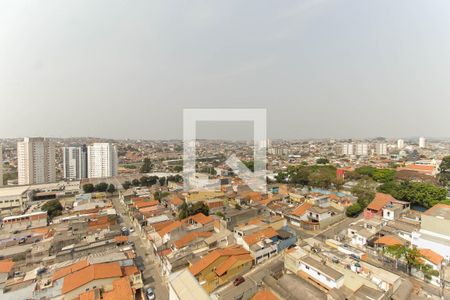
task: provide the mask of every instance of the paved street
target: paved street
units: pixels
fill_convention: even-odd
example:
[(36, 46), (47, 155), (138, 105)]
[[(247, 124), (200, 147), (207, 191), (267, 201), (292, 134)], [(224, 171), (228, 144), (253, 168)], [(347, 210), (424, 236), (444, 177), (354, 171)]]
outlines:
[[(160, 300), (164, 300), (169, 299), (168, 290), (160, 275), (161, 273), (159, 267), (155, 262), (153, 252), (146, 248), (136, 231), (129, 236), (130, 241), (134, 242), (137, 257), (142, 257), (145, 268), (144, 272), (142, 273), (144, 284), (144, 290), (149, 287), (153, 288), (155, 292), (156, 299)], [(130, 218), (126, 214), (122, 205), (117, 197), (113, 197), (113, 204), (115, 208), (119, 214), (123, 219), (124, 226), (129, 228), (134, 227), (131, 222)]]

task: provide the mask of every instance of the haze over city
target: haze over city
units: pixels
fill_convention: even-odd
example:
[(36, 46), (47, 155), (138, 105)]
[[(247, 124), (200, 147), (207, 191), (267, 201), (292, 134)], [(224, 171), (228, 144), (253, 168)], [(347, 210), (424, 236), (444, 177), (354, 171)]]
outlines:
[[(0, 137), (42, 136), (59, 137), (89, 136), (115, 138), (178, 139), (182, 137), (182, 108), (267, 108), (269, 138), (411, 137), (425, 136), (449, 137), (450, 81), (450, 20), (447, 13), (450, 8), (449, 1), (433, 1), (433, 6), (425, 1), (301, 1), (228, 1), (224, 2), (180, 1), (175, 4), (164, 1), (134, 1), (132, 6), (120, 1), (53, 1), (39, 2), (1, 1), (0, 10), (0, 99), (3, 114), (0, 123)], [(221, 135), (212, 130), (204, 135), (214, 138)]]

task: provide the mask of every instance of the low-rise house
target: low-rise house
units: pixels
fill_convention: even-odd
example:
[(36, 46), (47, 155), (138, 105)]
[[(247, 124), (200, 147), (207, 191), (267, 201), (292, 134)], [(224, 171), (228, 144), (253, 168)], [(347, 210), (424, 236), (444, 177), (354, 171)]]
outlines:
[(306, 256), (299, 259), (300, 263), (298, 272), (300, 276), (311, 280), (323, 287), (327, 289), (338, 289), (342, 287), (344, 283), (344, 275), (336, 270), (316, 260), (309, 256)]
[(409, 221), (404, 219), (400, 219), (393, 221), (389, 221), (385, 227), (382, 229), (386, 230), (391, 229), (391, 232), (395, 233), (397, 235), (401, 238), (409, 242), (410, 243), (412, 243), (412, 238), (413, 232), (419, 230), (420, 226), (420, 222)]
[(325, 228), (328, 226), (345, 218), (345, 214), (341, 211), (340, 211), (333, 207), (326, 207), (314, 206), (306, 210), (306, 216), (307, 220), (301, 222), (302, 228), (310, 230), (317, 230)]
[(253, 263), (253, 259), (250, 255), (248, 251), (241, 247), (229, 247), (231, 248), (218, 249), (211, 252), (190, 266), (189, 270), (196, 278), (202, 287), (209, 293), (210, 293), (220, 286), (227, 283), (251, 269)]
[[(443, 257), (437, 253), (430, 249), (419, 249), (419, 252), (422, 257), (420, 259), (422, 263), (430, 267), (430, 271), (427, 275), (429, 282), (437, 286), (441, 286), (441, 281), (440, 274), (444, 261), (444, 257)], [(420, 278), (424, 278), (424, 274), (423, 271), (414, 269), (412, 272), (412, 274)]]
[(348, 236), (351, 240), (350, 244), (357, 247), (364, 247), (372, 237), (380, 231), (382, 227), (382, 221), (374, 219), (369, 220), (363, 219), (355, 223), (350, 224), (348, 231)]
[(409, 210), (410, 202), (400, 201), (388, 194), (380, 193), (376, 193), (374, 200), (368, 205), (363, 214), (365, 218), (369, 219), (374, 217), (378, 218), (382, 218), (388, 220), (393, 220), (399, 218), (399, 216)]
[(443, 257), (448, 262), (450, 258), (450, 205), (442, 204), (437, 204), (422, 214), (421, 221), (420, 230), (412, 232), (412, 245), (424, 249), (431, 249)]
[(192, 231), (187, 234), (181, 238), (177, 240), (172, 243), (172, 250), (177, 251), (175, 250), (180, 250), (186, 247), (188, 247), (193, 250), (204, 247), (204, 240), (207, 238), (212, 236), (213, 234), (212, 232)]
[(11, 216), (3, 218), (2, 223), (2, 229), (8, 232), (20, 231), (28, 229), (44, 227), (47, 226), (47, 212), (34, 212), (21, 215)]

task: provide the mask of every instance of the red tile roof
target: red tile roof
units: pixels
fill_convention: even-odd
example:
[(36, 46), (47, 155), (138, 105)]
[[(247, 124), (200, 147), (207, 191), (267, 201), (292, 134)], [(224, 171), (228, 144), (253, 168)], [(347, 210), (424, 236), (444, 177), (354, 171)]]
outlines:
[(158, 233), (161, 238), (165, 235), (177, 229), (182, 226), (182, 223), (179, 221), (171, 221), (173, 222), (169, 224), (163, 228), (159, 231), (158, 232)]
[(253, 259), (250, 254), (245, 254), (241, 255), (237, 255), (231, 256), (221, 264), (217, 267), (215, 271), (218, 276), (221, 276), (231, 268), (236, 262), (241, 261), (252, 261)]
[(206, 238), (211, 236), (212, 234), (212, 232), (191, 232), (189, 233), (180, 239), (174, 242), (175, 247), (179, 249), (187, 245), (193, 241), (198, 239), (199, 238)]
[(243, 248), (239, 246), (235, 247), (233, 247), (222, 249), (218, 249), (211, 252), (195, 263), (189, 268), (190, 272), (195, 276), (201, 272), (206, 268), (213, 263), (219, 258), (223, 256), (241, 255), (245, 254), (249, 254), (249, 252)]
[(196, 213), (198, 214), (189, 217), (184, 220), (189, 221), (191, 220), (195, 222), (200, 224), (205, 225), (214, 221), (214, 218), (211, 216), (207, 216), (202, 213)]
[(0, 273), (9, 273), (12, 269), (15, 263), (12, 260), (8, 259), (6, 260), (1, 260), (0, 263)]
[(440, 265), (444, 259), (443, 257), (432, 250), (430, 249), (419, 249), (419, 253), (426, 259), (436, 265)]
[(262, 230), (258, 231), (254, 233), (243, 237), (244, 241), (250, 246), (258, 242), (267, 238), (272, 238), (278, 235), (278, 233), (271, 227), (269, 227)]
[(402, 245), (405, 243), (395, 236), (391, 235), (387, 235), (377, 239), (375, 242), (377, 244), (382, 244), (388, 246), (398, 245)]
[(273, 294), (270, 290), (266, 289), (258, 292), (250, 299), (253, 300), (279, 300), (279, 298)]
[(83, 286), (88, 283), (94, 280), (111, 278), (118, 277), (122, 277), (122, 272), (119, 263), (114, 262), (112, 263), (108, 263), (98, 264), (92, 265), (70, 274), (64, 277), (64, 280), (61, 291), (63, 295), (73, 290)]
[(85, 259), (73, 264), (72, 264), (68, 266), (57, 270), (53, 275), (52, 280), (55, 281), (72, 273), (80, 270), (89, 266), (89, 262)]
[(374, 199), (367, 207), (368, 209), (378, 211), (385, 207), (388, 203), (392, 201), (396, 201), (396, 199), (390, 195), (388, 194), (380, 193), (376, 193), (376, 195)]
[(111, 291), (105, 292), (103, 296), (103, 300), (133, 300), (135, 299), (133, 290), (132, 290), (129, 279), (127, 277), (123, 277), (123, 278), (113, 281), (113, 288)]
[(306, 212), (307, 210), (313, 206), (311, 203), (306, 202), (301, 205), (297, 207), (293, 210), (291, 212), (292, 215), (299, 216), (303, 216)]

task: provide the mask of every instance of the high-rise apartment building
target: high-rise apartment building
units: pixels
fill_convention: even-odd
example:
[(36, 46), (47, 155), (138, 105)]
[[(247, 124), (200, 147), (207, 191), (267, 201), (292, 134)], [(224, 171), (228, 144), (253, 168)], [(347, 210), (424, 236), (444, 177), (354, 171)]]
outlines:
[(342, 143), (340, 149), (341, 156), (342, 155), (353, 155), (353, 144), (349, 143)]
[(45, 138), (36, 137), (38, 138), (24, 138), (24, 141), (17, 143), (18, 171), (18, 181), (19, 185), (48, 183), (56, 181), (55, 158), (55, 148), (54, 143)]
[(375, 147), (375, 151), (376, 155), (380, 156), (387, 155), (387, 144), (385, 143), (376, 143)]
[(420, 137), (419, 140), (419, 147), (421, 148), (425, 148), (426, 146), (426, 141), (425, 137)]
[(397, 144), (397, 148), (399, 149), (403, 149), (404, 147), (404, 140), (400, 139), (398, 139)]
[(117, 175), (118, 163), (117, 151), (116, 146), (109, 143), (95, 143), (92, 145), (88, 146), (87, 152), (88, 162), (88, 178), (92, 178), (111, 177)]
[(368, 156), (368, 148), (369, 148), (367, 143), (360, 143), (356, 144), (356, 155), (359, 156)]
[(70, 180), (79, 180), (83, 178), (88, 178), (88, 168), (87, 149), (86, 145), (84, 145), (80, 147), (63, 147), (63, 166), (64, 178)]
[(2, 145), (0, 145), (0, 186), (3, 186), (3, 160), (2, 149)]

